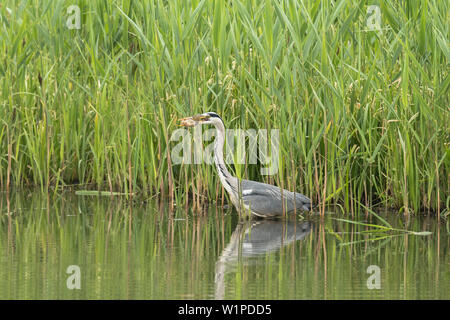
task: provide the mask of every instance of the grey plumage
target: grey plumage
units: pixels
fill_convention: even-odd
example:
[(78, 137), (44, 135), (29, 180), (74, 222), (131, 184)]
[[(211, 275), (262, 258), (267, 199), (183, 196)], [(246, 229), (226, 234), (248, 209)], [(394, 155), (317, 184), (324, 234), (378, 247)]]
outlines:
[(283, 203), (282, 198), (284, 201), (284, 209), (287, 214), (297, 211), (309, 211), (311, 208), (311, 200), (305, 196), (299, 193), (296, 193), (283, 189), (283, 191), (278, 187), (264, 183), (247, 180), (242, 180), (241, 184), (242, 188), (242, 200), (245, 205), (248, 205), (253, 214), (260, 216), (272, 216), (283, 215)]

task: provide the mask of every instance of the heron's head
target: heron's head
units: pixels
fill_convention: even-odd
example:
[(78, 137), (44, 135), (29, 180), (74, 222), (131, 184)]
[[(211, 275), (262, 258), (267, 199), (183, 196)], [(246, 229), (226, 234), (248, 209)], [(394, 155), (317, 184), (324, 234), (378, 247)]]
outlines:
[(212, 124), (214, 125), (223, 123), (222, 119), (220, 117), (217, 113), (213, 112), (205, 112), (207, 113), (200, 114), (190, 117), (184, 118), (179, 120), (180, 122), (180, 126), (191, 127), (201, 124)]

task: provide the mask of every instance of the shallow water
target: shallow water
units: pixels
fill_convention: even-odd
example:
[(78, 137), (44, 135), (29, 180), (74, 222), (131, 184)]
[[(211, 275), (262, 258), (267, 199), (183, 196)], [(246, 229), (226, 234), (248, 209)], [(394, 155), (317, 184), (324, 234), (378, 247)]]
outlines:
[[(17, 192), (10, 195), (8, 202), (4, 193), (0, 194), (0, 299), (357, 299), (448, 299), (450, 290), (448, 227), (443, 219), (439, 224), (436, 218), (418, 217), (406, 218), (391, 213), (382, 216), (395, 228), (416, 231), (431, 231), (432, 235), (420, 236), (398, 232), (369, 232), (373, 227), (353, 224), (335, 219), (351, 217), (329, 212), (324, 220), (314, 217), (283, 222), (261, 220), (239, 223), (235, 210), (209, 207), (201, 215), (181, 207), (171, 214), (166, 208), (153, 203), (131, 205), (122, 198), (78, 196), (68, 193), (57, 196), (48, 196), (35, 192)], [(77, 266), (79, 271), (68, 270), (69, 266)], [(370, 223), (382, 224), (379, 220), (374, 219)], [(352, 220), (364, 221), (364, 216)], [(80, 289), (69, 289), (79, 284)]]

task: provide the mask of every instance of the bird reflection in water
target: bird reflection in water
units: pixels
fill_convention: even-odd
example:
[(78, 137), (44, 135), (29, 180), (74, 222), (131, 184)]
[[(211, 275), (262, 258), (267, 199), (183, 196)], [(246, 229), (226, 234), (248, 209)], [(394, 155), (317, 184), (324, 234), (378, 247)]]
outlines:
[(287, 245), (295, 241), (304, 239), (310, 232), (312, 227), (311, 222), (305, 222), (274, 220), (260, 220), (258, 221), (248, 221), (243, 223), (239, 223), (231, 236), (229, 244), (225, 247), (216, 264), (215, 275), (215, 299), (223, 299), (225, 292), (225, 274), (234, 271), (239, 264), (249, 264), (255, 261), (250, 258), (255, 257), (271, 252), (274, 252)]

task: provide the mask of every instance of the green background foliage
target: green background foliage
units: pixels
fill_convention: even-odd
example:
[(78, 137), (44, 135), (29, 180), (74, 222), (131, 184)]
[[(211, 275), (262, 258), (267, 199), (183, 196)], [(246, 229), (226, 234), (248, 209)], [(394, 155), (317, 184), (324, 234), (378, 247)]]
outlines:
[[(195, 1), (97, 1), (5, 0), (0, 6), (0, 187), (33, 185), (57, 191), (68, 185), (89, 185), (96, 189), (165, 197), (178, 204), (190, 201), (196, 206), (208, 198), (219, 201), (225, 197), (212, 165), (171, 165), (170, 154), (174, 144), (170, 139), (178, 118), (206, 111), (217, 111), (230, 128), (280, 129), (280, 172), (274, 176), (259, 176), (260, 165), (247, 165), (236, 169), (242, 177), (268, 182), (309, 195), (315, 203), (338, 204), (347, 212), (361, 205), (391, 207), (407, 212), (425, 210), (443, 211), (449, 200), (449, 56), (449, 4), (445, 1), (332, 1)], [(369, 5), (380, 6), (381, 30), (373, 31), (367, 26)], [(66, 22), (70, 17), (66, 8), (77, 4), (81, 12), (81, 29), (68, 29)]]

